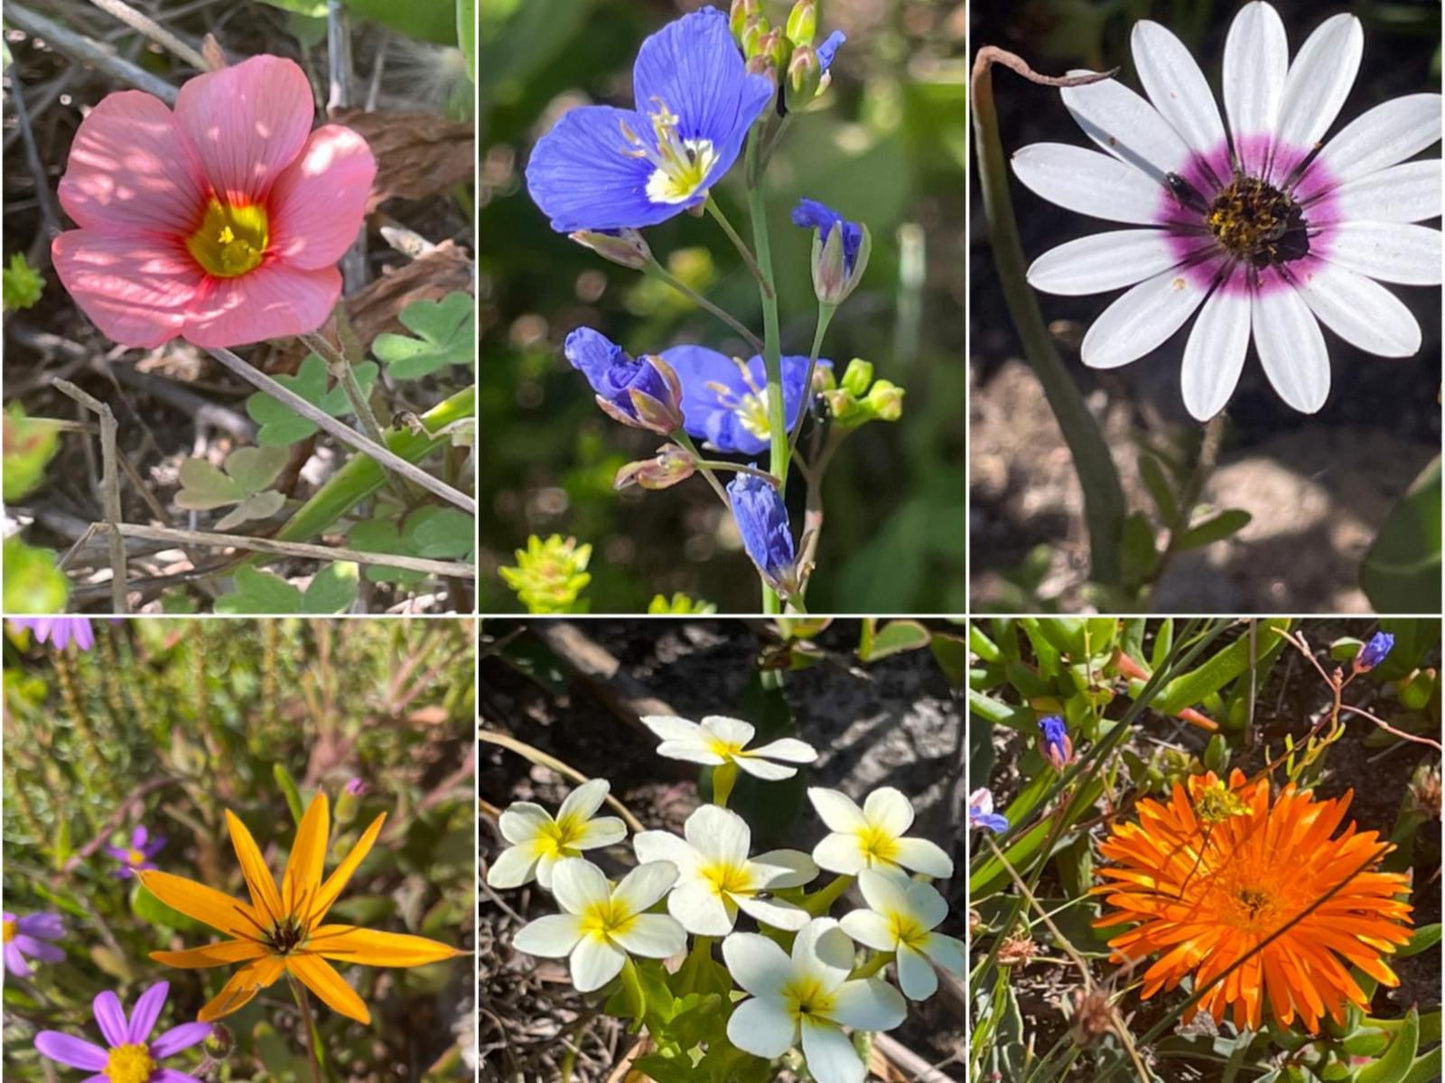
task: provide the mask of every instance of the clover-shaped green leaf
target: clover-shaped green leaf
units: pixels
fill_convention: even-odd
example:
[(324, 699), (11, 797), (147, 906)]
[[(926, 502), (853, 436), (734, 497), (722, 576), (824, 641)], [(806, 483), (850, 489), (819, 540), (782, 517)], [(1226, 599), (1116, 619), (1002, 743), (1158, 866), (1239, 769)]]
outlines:
[(232, 452), (219, 469), (205, 459), (187, 459), (182, 463), (179, 473), (181, 488), (176, 497), (178, 506), (194, 510), (210, 510), (234, 504), (235, 508), (217, 523), (217, 530), (225, 531), (249, 520), (266, 518), (276, 513), (285, 503), (285, 494), (268, 489), (284, 468), (290, 455), (284, 447), (245, 447)]
[[(463, 512), (451, 508), (429, 507), (421, 509), (407, 518), (404, 528), (399, 530), (393, 518), (379, 518), (359, 523), (350, 530), (349, 539), (351, 546), (363, 552), (403, 555), (431, 559), (444, 560), (468, 557), (475, 545), (475, 521)], [(389, 582), (410, 586), (426, 578), (425, 573), (382, 565), (371, 565), (364, 574), (371, 582)]]
[[(350, 547), (362, 552), (414, 556), (418, 555), (401, 533), (393, 519), (375, 519), (357, 523), (348, 534)], [(390, 566), (373, 564), (366, 567), (364, 574), (369, 581), (379, 583), (387, 582), (409, 587), (425, 579), (425, 573)]]
[(358, 591), (358, 565), (347, 562), (338, 562), (328, 566), (314, 576), (304, 592), (279, 576), (246, 566), (239, 568), (235, 576), (236, 590), (218, 598), (214, 607), (216, 613), (247, 615), (333, 614), (345, 610), (355, 601)]
[[(283, 403), (264, 392), (258, 392), (247, 398), (246, 407), (248, 415), (261, 426), (256, 441), (263, 446), (284, 447), (306, 438), (318, 431), (318, 427)], [(276, 381), (335, 419), (346, 416), (353, 412), (344, 388), (338, 384), (328, 389), (329, 382), (327, 365), (318, 354), (312, 353), (307, 356), (294, 376), (277, 375)], [(363, 397), (368, 396), (380, 369), (375, 363), (369, 361), (352, 367)]]
[(452, 364), (475, 366), (475, 310), (472, 298), (465, 293), (453, 292), (440, 301), (419, 301), (407, 306), (400, 314), (400, 321), (419, 338), (387, 333), (377, 336), (372, 345), (372, 353), (388, 366), (388, 373), (396, 380), (411, 380), (420, 378)]

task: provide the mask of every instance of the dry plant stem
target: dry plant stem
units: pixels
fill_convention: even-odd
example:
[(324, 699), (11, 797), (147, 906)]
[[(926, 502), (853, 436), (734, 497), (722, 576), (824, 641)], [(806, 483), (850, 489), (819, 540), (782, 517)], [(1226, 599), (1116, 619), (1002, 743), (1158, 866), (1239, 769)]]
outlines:
[(287, 972), (287, 979), (300, 1010), (307, 1048), (309, 1065), (313, 1083), (322, 1083), (321, 1058), (319, 1047), (319, 1036), (315, 1027), (307, 995), (294, 976)]
[(1406, 741), (1425, 745), (1432, 748), (1437, 752), (1445, 751), (1440, 743), (1422, 735), (1411, 734), (1397, 729), (1371, 713), (1363, 709), (1349, 705), (1342, 705), (1342, 711), (1362, 717), (1393, 736)]
[(476, 571), (473, 565), (393, 554), (374, 553), (345, 548), (281, 541), (234, 534), (192, 531), (135, 524), (118, 524), (113, 528), (107, 523), (95, 525), (96, 533), (206, 547), (239, 549), (329, 562), (342, 561), (399, 568), (447, 578), (475, 579)]
[(106, 12), (164, 48), (199, 71), (204, 72), (211, 70), (211, 66), (202, 55), (147, 15), (121, 0), (89, 0), (92, 5)]
[[(23, 143), (27, 164), (35, 179), (37, 204), (42, 217), (43, 235), (47, 242), (62, 230), (51, 201), (50, 184), (38, 151), (17, 65), (12, 63), (8, 70), (10, 82), (11, 97), (16, 113), (17, 124)], [(41, 258), (48, 263), (49, 244), (45, 243), (41, 251)]]
[[(483, 724), (478, 731), (479, 741), (503, 747), (520, 755), (531, 762), (545, 766), (562, 775), (580, 783), (589, 781), (586, 775), (560, 760), (520, 740), (487, 728)], [(644, 825), (614, 796), (609, 793), (605, 800), (621, 817), (635, 834), (645, 830)]]
[(349, 402), (369, 437), (378, 444), (384, 444), (384, 435), (381, 427), (355, 376), (350, 360), (317, 331), (299, 336), (309, 349), (318, 354), (326, 363), (332, 375), (342, 386)]
[[(116, 439), (118, 428), (114, 415), (108, 406), (66, 381), (56, 380), (53, 387), (97, 415), (99, 420), (102, 457), (102, 505), (107, 525), (114, 531), (119, 528), (122, 515), (118, 473)], [(112, 574), (111, 589), (113, 613), (127, 614), (127, 577), (125, 545), (122, 536), (113, 532), (109, 540), (109, 551)]]
[(282, 402), (344, 444), (372, 458), (381, 466), (413, 482), (473, 516), (477, 515), (477, 504), (473, 498), (455, 489), (398, 456), (388, 448), (346, 426), (260, 371), (231, 351), (223, 348), (207, 348), (207, 352), (226, 367), (251, 385)]
[(50, 19), (14, 2), (7, 2), (4, 9), (5, 21), (32, 36), (43, 39), (52, 48), (72, 60), (98, 69), (123, 83), (156, 96), (169, 105), (174, 106), (178, 93), (177, 88), (118, 55), (114, 49), (75, 32)]

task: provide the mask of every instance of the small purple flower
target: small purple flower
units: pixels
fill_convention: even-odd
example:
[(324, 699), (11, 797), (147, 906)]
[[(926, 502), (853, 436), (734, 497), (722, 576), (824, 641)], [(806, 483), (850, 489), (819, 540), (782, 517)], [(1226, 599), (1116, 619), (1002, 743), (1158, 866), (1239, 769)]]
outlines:
[(106, 851), (122, 865), (112, 873), (118, 878), (125, 879), (133, 877), (136, 870), (150, 870), (158, 868), (152, 860), (166, 844), (166, 837), (159, 835), (151, 838), (145, 825), (138, 825), (132, 833), (128, 847), (105, 846)]
[(65, 954), (62, 949), (48, 942), (62, 938), (66, 932), (61, 915), (47, 912), (35, 913), (20, 917), (6, 910), (3, 914), (3, 960), (6, 971), (18, 977), (27, 978), (33, 973), (27, 957), (50, 963), (64, 962)]
[(569, 334), (563, 350), (570, 364), (584, 374), (595, 393), (598, 406), (612, 418), (624, 424), (668, 435), (683, 426), (682, 391), (678, 378), (666, 361), (656, 357), (633, 358), (604, 335), (590, 328), (581, 327)]
[(108, 990), (97, 995), (93, 1002), (94, 1017), (108, 1048), (103, 1048), (81, 1038), (55, 1031), (42, 1031), (35, 1039), (35, 1048), (46, 1058), (67, 1066), (94, 1073), (86, 1083), (202, 1083), (196, 1077), (180, 1071), (160, 1067), (158, 1062), (206, 1040), (213, 1028), (209, 1023), (189, 1022), (173, 1027), (151, 1042), (150, 1035), (160, 1017), (167, 998), (169, 986), (167, 982), (160, 982), (147, 989), (137, 1000), (129, 1020), (117, 995)]
[(1063, 720), (1059, 716), (1052, 715), (1042, 718), (1038, 723), (1043, 736), (1043, 754), (1056, 770), (1062, 771), (1073, 759), (1072, 743)]
[(980, 788), (970, 795), (968, 803), (968, 814), (970, 827), (985, 828), (1001, 835), (1009, 826), (1007, 819), (1002, 815), (993, 812), (994, 804), (991, 792), (986, 788)]
[(1385, 661), (1394, 646), (1395, 638), (1393, 634), (1384, 632), (1377, 632), (1361, 648), (1354, 659), (1353, 666), (1355, 672), (1361, 673), (1370, 671)]
[(354, 797), (359, 797), (365, 795), (369, 790), (368, 786), (361, 778), (352, 778), (346, 783), (345, 792)]
[(780, 594), (787, 596), (797, 591), (796, 555), (785, 504), (777, 489), (767, 481), (753, 474), (739, 472), (727, 488), (731, 506), (746, 551), (766, 583)]
[(821, 202), (806, 198), (801, 198), (790, 218), (796, 227), (816, 229), (825, 242), (835, 225), (842, 229), (845, 271), (847, 276), (852, 276), (863, 240), (863, 228), (857, 223), (848, 221), (841, 215)]
[[(764, 359), (756, 355), (746, 363), (702, 346), (686, 345), (663, 350), (661, 356), (676, 373), (681, 384), (684, 427), (691, 436), (706, 441), (720, 452), (752, 456), (760, 453), (771, 444)], [(791, 355), (781, 358), (785, 427), (791, 431), (807, 398), (803, 386), (810, 364), (807, 356)], [(818, 359), (819, 369), (831, 368), (831, 361)]]
[(80, 617), (54, 616), (42, 617), (11, 618), (11, 628), (24, 628), (32, 633), (37, 643), (51, 642), (56, 649), (63, 649), (72, 643), (82, 650), (89, 650), (94, 644), (94, 633), (90, 618)]
[(827, 73), (831, 66), (839, 49), (847, 40), (846, 34), (842, 31), (834, 31), (820, 44), (816, 48), (816, 53), (821, 71)]

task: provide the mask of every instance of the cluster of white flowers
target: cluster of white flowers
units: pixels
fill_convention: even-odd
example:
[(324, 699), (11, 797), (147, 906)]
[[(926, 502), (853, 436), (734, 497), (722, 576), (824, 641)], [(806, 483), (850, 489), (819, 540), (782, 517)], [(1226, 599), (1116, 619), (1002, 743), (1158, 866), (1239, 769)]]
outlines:
[[(561, 911), (529, 922), (513, 939), (516, 949), (542, 958), (568, 957), (573, 985), (582, 992), (600, 989), (621, 974), (630, 956), (664, 960), (686, 950), (688, 935), (719, 938), (726, 969), (746, 996), (735, 1004), (727, 1024), (727, 1038), (739, 1049), (770, 1060), (799, 1045), (817, 1083), (861, 1083), (866, 1067), (842, 1028), (886, 1032), (904, 1022), (907, 999), (925, 1000), (937, 990), (936, 966), (962, 977), (965, 958), (960, 940), (935, 931), (947, 915), (947, 901), (925, 878), (952, 876), (953, 862), (936, 843), (905, 836), (915, 817), (910, 801), (895, 788), (879, 788), (867, 796), (862, 807), (838, 791), (815, 787), (807, 791), (813, 807), (830, 831), (809, 854), (787, 848), (751, 855), (751, 829), (740, 815), (724, 807), (737, 769), (767, 781), (792, 777), (797, 767), (818, 758), (814, 748), (791, 737), (748, 750), (756, 730), (746, 722), (712, 715), (698, 724), (677, 717), (650, 716), (642, 720), (660, 739), (659, 754), (714, 767), (714, 803), (692, 812), (680, 837), (667, 831), (645, 830), (632, 839), (637, 865), (615, 885), (580, 852), (621, 842), (627, 833), (620, 819), (593, 818), (609, 791), (606, 780), (590, 780), (566, 797), (555, 819), (536, 804), (515, 802), (501, 815), (500, 828), (510, 845), (491, 866), (486, 881), (495, 888), (519, 887), (534, 878), (552, 893)], [(819, 915), (855, 880), (867, 906), (837, 919)], [(779, 935), (735, 931), (739, 911)], [(839, 877), (810, 897), (799, 890), (817, 878), (821, 868)], [(874, 974), (893, 961), (902, 993)], [(855, 969), (857, 944), (879, 954)], [(667, 913), (650, 913), (665, 897)]]

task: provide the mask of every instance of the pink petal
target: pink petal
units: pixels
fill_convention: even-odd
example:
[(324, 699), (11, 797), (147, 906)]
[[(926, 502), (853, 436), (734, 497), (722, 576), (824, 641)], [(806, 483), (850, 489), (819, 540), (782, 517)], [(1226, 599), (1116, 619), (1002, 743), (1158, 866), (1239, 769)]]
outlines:
[(61, 204), (75, 222), (85, 228), (116, 232), (159, 232), (180, 235), (190, 232), (201, 216), (205, 197), (205, 183), (199, 160), (178, 127), (170, 109), (156, 97), (136, 90), (109, 94), (84, 118), (72, 142), (67, 168), (58, 189)]
[(219, 71), (198, 75), (180, 88), (174, 118), (198, 152), (206, 178), (222, 198), (233, 205), (262, 202), (281, 171), (301, 153), (316, 112), (310, 84), (301, 69), (291, 60), (262, 54)]
[(178, 335), (203, 279), (202, 271), (181, 244), (153, 235), (108, 235), (86, 230), (65, 231), (52, 242), (52, 258), (58, 275), (75, 302), (108, 337), (125, 346), (153, 348)]
[(315, 271), (292, 268), (275, 259), (270, 259), (251, 273), (227, 279), (210, 279), (188, 315), (182, 337), (200, 347), (227, 347), (314, 331), (326, 321), (341, 294), (341, 275), (334, 266)]
[(271, 246), (289, 265), (304, 269), (318, 269), (335, 264), (354, 241), (361, 226), (376, 170), (375, 160), (365, 140), (353, 130), (339, 125), (326, 125), (313, 132), (301, 156), (288, 167), (277, 180), (270, 199)]

